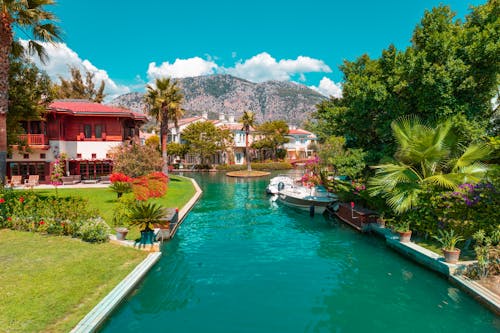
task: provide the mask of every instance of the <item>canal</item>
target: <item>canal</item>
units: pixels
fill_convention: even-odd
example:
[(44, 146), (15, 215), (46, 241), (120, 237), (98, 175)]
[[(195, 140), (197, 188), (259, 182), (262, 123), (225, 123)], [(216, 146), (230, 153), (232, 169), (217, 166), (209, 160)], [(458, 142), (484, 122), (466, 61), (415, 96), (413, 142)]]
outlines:
[(102, 328), (101, 332), (144, 332), (148, 331), (221, 333), (228, 332), (452, 332), (499, 332), (500, 320), (467, 295), (448, 283), (444, 278), (415, 264), (387, 248), (383, 240), (368, 234), (361, 234), (335, 220), (319, 216), (311, 218), (308, 214), (272, 204), (264, 191), (269, 178), (249, 180), (227, 178), (219, 174), (194, 174), (204, 193), (200, 200), (183, 223), (175, 238), (162, 246), (163, 256), (137, 288), (112, 315)]

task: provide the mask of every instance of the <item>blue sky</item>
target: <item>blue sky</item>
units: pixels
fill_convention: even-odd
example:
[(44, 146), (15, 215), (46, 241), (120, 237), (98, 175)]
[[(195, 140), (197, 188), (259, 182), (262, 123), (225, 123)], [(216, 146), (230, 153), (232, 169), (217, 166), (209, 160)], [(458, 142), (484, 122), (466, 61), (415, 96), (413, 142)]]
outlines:
[(52, 77), (66, 76), (68, 64), (96, 72), (96, 77), (107, 81), (107, 93), (111, 96), (132, 91), (143, 91), (145, 85), (156, 77), (165, 75), (179, 77), (221, 73), (228, 73), (256, 82), (272, 79), (298, 82), (316, 88), (326, 95), (338, 93), (343, 74), (337, 69), (344, 59), (353, 60), (364, 53), (376, 58), (392, 42), (400, 50), (408, 46), (414, 28), (426, 10), (443, 3), (449, 5), (462, 19), (469, 11), (469, 5), (483, 4), (487, 0), (421, 0), (415, 1), (393, 0), (342, 0), (275, 1), (271, 0), (233, 1), (186, 1), (152, 0), (147, 1), (59, 0), (57, 6), (48, 8), (58, 16), (63, 34), (63, 43), (57, 48), (47, 48), (52, 60), (44, 67)]

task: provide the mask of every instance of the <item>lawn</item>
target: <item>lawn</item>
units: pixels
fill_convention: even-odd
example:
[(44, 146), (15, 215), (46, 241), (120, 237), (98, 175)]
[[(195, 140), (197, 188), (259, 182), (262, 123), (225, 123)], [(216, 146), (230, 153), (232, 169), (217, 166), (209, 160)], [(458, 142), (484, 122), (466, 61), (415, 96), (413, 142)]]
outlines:
[[(96, 209), (101, 217), (105, 219), (110, 226), (115, 226), (113, 223), (113, 213), (114, 207), (117, 201), (117, 194), (110, 189), (106, 188), (67, 188), (61, 187), (57, 190), (58, 196), (78, 196), (88, 200), (90, 207)], [(164, 206), (170, 208), (177, 208), (181, 209), (189, 200), (194, 195), (195, 191), (190, 180), (186, 178), (173, 175), (170, 175), (170, 180), (167, 194), (161, 198), (156, 199), (152, 199), (152, 201), (159, 202)], [(43, 189), (39, 190), (35, 190), (39, 193), (50, 195), (55, 195), (55, 189)], [(135, 232), (131, 234), (134, 236)]]
[[(0, 272), (0, 332), (68, 332), (109, 292), (146, 257), (147, 253), (133, 248), (123, 247), (108, 243), (104, 244), (92, 244), (68, 237), (49, 236), (26, 232), (22, 232), (0, 229), (0, 261), (2, 265)], [(76, 188), (72, 189), (58, 188), (58, 196), (78, 196), (87, 199), (90, 207), (95, 208), (104, 219), (112, 226), (113, 209), (117, 199), (117, 194), (106, 188)], [(194, 194), (195, 190), (189, 179), (172, 175), (166, 196), (154, 200), (165, 206), (182, 208)], [(54, 195), (56, 190), (36, 190), (43, 194)], [(131, 230), (131, 240), (139, 234), (137, 230)]]
[(147, 256), (147, 253), (136, 249), (118, 246), (109, 243), (103, 244), (92, 244), (68, 237), (46, 236), (34, 233), (13, 231), (4, 229), (0, 231), (0, 258), (2, 265), (0, 272), (0, 332), (68, 332), (108, 293)]

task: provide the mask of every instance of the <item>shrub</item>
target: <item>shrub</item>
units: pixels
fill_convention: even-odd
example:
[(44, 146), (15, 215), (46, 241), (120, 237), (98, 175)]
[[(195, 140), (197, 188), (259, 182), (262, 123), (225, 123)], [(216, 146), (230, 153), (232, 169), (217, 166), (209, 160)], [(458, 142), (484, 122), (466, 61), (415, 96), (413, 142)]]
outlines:
[(139, 177), (133, 180), (132, 189), (137, 200), (146, 200), (150, 198), (156, 198), (164, 196), (167, 190), (168, 186), (168, 176), (160, 172), (155, 172), (145, 176)]
[(78, 232), (78, 237), (85, 241), (94, 243), (100, 243), (108, 241), (108, 235), (110, 232), (110, 228), (101, 217), (97, 217), (88, 220), (79, 227)]

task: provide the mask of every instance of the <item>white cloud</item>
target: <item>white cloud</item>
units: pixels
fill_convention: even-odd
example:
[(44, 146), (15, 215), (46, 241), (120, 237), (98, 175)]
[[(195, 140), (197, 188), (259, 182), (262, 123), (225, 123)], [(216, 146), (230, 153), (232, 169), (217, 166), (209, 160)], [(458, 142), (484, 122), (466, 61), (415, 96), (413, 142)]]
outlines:
[(194, 58), (182, 59), (177, 59), (171, 64), (168, 62), (164, 62), (158, 67), (155, 62), (151, 62), (148, 67), (147, 73), (148, 79), (153, 80), (160, 77), (167, 77), (178, 78), (189, 77), (212, 74), (216, 73), (218, 66), (216, 63), (210, 60), (205, 60), (199, 57), (192, 57)]
[(261, 82), (270, 80), (287, 81), (291, 79), (291, 76), (298, 74), (301, 78), (305, 78), (304, 73), (313, 72), (331, 72), (331, 68), (321, 60), (303, 56), (299, 56), (296, 60), (288, 59), (282, 59), (278, 61), (265, 51), (244, 61), (240, 61), (233, 66), (235, 67), (222, 69), (223, 72), (255, 82)]
[(320, 82), (318, 87), (314, 86), (309, 87), (328, 97), (332, 96), (338, 98), (342, 97), (342, 87), (340, 83), (336, 83), (328, 78), (327, 77), (323, 77)]
[[(41, 63), (38, 57), (34, 56), (32, 60), (37, 66), (43, 70), (45, 70), (52, 80), (59, 81), (59, 76), (66, 79), (70, 78), (69, 67), (77, 67), (84, 75), (84, 72), (88, 71), (94, 74), (96, 86), (100, 84), (101, 80), (105, 82), (105, 89), (106, 99), (111, 99), (122, 94), (130, 92), (130, 89), (126, 86), (116, 84), (109, 76), (105, 70), (96, 68), (88, 59), (82, 60), (76, 52), (71, 49), (64, 43), (42, 43), (48, 56), (48, 60), (45, 64)], [(25, 44), (27, 41), (20, 41)]]

